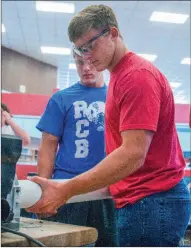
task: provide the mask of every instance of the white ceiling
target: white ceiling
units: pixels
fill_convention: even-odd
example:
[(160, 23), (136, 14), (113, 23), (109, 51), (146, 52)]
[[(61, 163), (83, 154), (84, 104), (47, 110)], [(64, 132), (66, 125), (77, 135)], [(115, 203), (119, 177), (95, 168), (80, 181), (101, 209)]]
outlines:
[[(180, 102), (185, 103), (190, 101), (190, 65), (183, 65), (179, 62), (185, 57), (190, 57), (190, 18), (183, 24), (175, 24), (150, 22), (149, 19), (153, 11), (172, 12), (186, 14), (190, 14), (190, 1), (93, 1), (89, 2), (83, 1), (69, 1), (75, 4), (75, 12), (77, 12), (90, 4), (96, 4), (103, 3), (112, 7), (117, 15), (119, 26), (125, 42), (130, 50), (139, 53), (158, 54), (158, 59), (154, 62), (170, 81), (175, 82), (180, 82), (183, 84), (175, 90), (175, 94), (179, 95)], [(74, 14), (43, 12), (36, 11), (35, 6), (35, 1), (2, 1), (2, 22), (5, 26), (6, 32), (2, 34), (2, 45), (47, 63), (58, 66), (59, 83), (61, 88), (71, 85), (78, 80), (78, 76), (75, 70), (69, 69), (69, 63), (73, 61), (72, 56), (42, 54), (39, 47), (44, 46), (65, 47), (72, 48), (68, 39), (67, 32), (68, 23)], [(109, 81), (109, 73), (106, 72), (106, 81)]]

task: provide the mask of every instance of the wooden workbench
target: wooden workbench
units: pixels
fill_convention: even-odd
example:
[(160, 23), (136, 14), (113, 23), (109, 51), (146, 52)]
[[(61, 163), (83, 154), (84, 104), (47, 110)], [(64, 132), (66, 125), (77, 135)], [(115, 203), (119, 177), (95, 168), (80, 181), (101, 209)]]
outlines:
[[(21, 218), (20, 229), (19, 231), (24, 233), (40, 241), (46, 246), (52, 247), (75, 246), (82, 246), (93, 243), (97, 240), (98, 234), (96, 229), (94, 228), (79, 226), (72, 225), (38, 220), (26, 218)], [(1, 246), (11, 247), (15, 247), (38, 246), (31, 242), (26, 239), (26, 238), (10, 233), (1, 233)]]

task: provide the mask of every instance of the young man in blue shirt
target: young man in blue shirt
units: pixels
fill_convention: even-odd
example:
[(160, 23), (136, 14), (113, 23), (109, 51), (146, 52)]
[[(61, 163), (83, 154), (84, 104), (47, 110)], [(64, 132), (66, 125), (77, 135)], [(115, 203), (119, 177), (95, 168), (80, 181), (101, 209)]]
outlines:
[[(104, 127), (104, 114), (107, 86), (104, 84), (103, 73), (96, 71), (95, 67), (81, 57), (74, 54), (77, 71), (81, 80), (70, 87), (55, 93), (51, 98), (48, 103), (44, 113), (41, 118), (36, 128), (42, 132), (42, 140), (39, 151), (38, 160), (38, 176), (46, 178), (61, 179), (70, 179), (90, 169), (102, 160), (105, 156)], [(98, 231), (98, 239), (95, 246), (118, 246), (116, 226), (115, 207), (113, 201), (109, 199), (95, 201), (67, 204), (61, 207), (56, 215), (49, 218), (49, 220), (62, 222), (70, 224), (95, 227)]]

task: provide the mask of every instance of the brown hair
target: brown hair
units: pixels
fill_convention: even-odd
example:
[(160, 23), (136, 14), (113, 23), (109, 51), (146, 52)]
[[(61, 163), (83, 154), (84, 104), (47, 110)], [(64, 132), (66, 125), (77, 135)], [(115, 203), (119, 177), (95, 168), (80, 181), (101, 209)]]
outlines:
[[(68, 35), (71, 42), (74, 42), (81, 37), (87, 32), (91, 29), (101, 29), (114, 26), (115, 27), (119, 30), (118, 25), (118, 23), (114, 12), (109, 6), (103, 5), (90, 5), (81, 11), (75, 16), (72, 19), (69, 24), (68, 31)], [(120, 36), (122, 39), (121, 35)]]
[(10, 111), (7, 105), (3, 103), (1, 103), (1, 108), (4, 109), (2, 110), (7, 112), (10, 113)]
[[(10, 111), (7, 105), (3, 103), (1, 103), (1, 108), (2, 110), (7, 112), (10, 113)], [(5, 125), (9, 125), (6, 123), (5, 121)]]

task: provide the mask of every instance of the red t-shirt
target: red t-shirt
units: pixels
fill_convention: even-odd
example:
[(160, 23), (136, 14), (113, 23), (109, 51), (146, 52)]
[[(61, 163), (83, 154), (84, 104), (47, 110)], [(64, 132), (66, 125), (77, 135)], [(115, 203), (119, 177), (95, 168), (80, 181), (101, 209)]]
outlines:
[(167, 80), (161, 72), (151, 63), (138, 56), (129, 51), (121, 60), (114, 69), (111, 74), (110, 82), (107, 95), (105, 119), (106, 150), (108, 155), (122, 144), (121, 131), (130, 130), (148, 130), (155, 131), (143, 166), (131, 175), (110, 186), (110, 192), (116, 203), (116, 207), (120, 208), (129, 203), (131, 204), (148, 195), (159, 192), (168, 190), (177, 184), (183, 177), (185, 163), (179, 141), (175, 125), (175, 109), (172, 90)]

